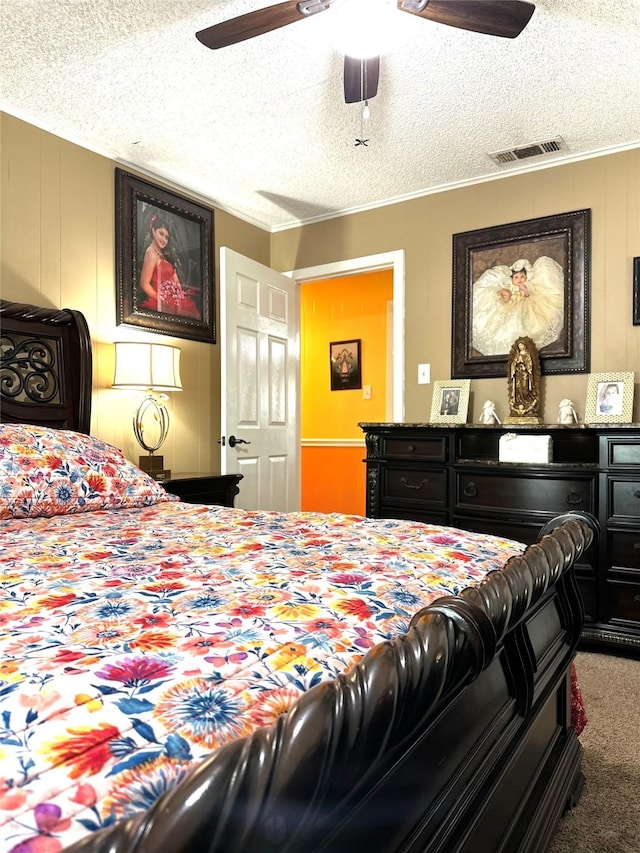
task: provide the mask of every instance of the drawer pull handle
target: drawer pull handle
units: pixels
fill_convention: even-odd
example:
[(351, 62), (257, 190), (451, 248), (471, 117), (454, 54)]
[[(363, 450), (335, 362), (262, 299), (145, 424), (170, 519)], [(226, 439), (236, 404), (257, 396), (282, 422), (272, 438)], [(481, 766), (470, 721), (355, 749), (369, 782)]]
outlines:
[(633, 548), (636, 549), (640, 550), (640, 542), (636, 542), (635, 544), (634, 542)]
[(640, 602), (640, 595), (635, 595), (634, 597), (634, 601), (639, 602)]
[(414, 452), (415, 448), (415, 446), (411, 444), (410, 443), (407, 447), (407, 451), (410, 453)]
[(475, 483), (470, 482), (463, 488), (463, 494), (467, 497), (473, 497), (477, 496), (478, 492)]
[(635, 497), (640, 499), (640, 490), (637, 490), (633, 492), (634, 496)]
[(568, 494), (566, 500), (567, 504), (576, 505), (583, 503), (583, 496), (577, 491), (572, 489)]
[(405, 477), (401, 477), (400, 481), (402, 485), (409, 489), (416, 490), (420, 490), (430, 483), (428, 479), (424, 478), (417, 484), (413, 484), (409, 483)]

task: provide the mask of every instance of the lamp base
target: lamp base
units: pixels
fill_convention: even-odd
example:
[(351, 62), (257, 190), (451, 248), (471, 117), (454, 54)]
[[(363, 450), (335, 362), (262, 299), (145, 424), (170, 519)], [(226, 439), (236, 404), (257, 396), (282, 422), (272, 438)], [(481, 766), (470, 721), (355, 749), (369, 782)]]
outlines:
[(170, 479), (172, 470), (164, 468), (164, 457), (150, 454), (148, 455), (139, 457), (139, 468), (149, 474), (155, 480), (160, 481)]

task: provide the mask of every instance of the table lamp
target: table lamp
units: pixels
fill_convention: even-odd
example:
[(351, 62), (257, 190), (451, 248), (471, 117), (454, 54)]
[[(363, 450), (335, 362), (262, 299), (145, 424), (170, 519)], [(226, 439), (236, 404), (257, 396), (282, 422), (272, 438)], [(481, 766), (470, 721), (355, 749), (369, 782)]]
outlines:
[[(160, 448), (167, 436), (169, 427), (169, 413), (164, 403), (168, 398), (165, 392), (182, 391), (179, 367), (180, 349), (171, 345), (139, 342), (115, 342), (115, 366), (113, 388), (129, 390), (143, 390), (147, 394), (134, 413), (133, 418), (133, 430), (138, 443), (148, 454), (139, 456), (139, 467), (157, 480), (170, 479), (171, 471), (164, 468), (164, 457), (154, 454)], [(145, 437), (144, 418), (151, 412), (157, 425), (154, 431), (155, 442)]]

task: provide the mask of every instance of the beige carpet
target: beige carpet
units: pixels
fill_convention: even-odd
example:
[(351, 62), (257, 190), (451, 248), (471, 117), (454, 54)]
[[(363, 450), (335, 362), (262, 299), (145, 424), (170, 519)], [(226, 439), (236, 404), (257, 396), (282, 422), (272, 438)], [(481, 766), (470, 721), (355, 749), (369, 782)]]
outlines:
[(640, 660), (593, 653), (579, 652), (576, 658), (576, 667), (589, 723), (580, 737), (584, 750), (583, 768), (586, 781), (579, 804), (563, 818), (548, 853), (640, 853)]

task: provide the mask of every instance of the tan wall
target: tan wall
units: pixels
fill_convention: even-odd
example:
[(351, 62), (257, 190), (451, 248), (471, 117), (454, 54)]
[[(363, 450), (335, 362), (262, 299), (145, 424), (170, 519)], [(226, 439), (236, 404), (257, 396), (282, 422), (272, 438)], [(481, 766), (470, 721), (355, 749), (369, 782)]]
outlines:
[[(431, 363), (433, 379), (450, 379), (451, 345), (452, 234), (589, 207), (592, 213), (591, 371), (640, 371), (640, 327), (632, 326), (632, 257), (640, 255), (640, 149), (628, 151), (453, 190), (274, 234), (271, 265), (278, 270), (297, 269), (404, 248), (406, 255), (406, 320), (405, 331), (406, 421), (425, 421), (430, 411), (432, 385), (417, 385), (417, 363)], [(573, 399), (581, 417), (584, 413), (587, 377), (583, 374), (544, 377), (543, 384), (545, 420), (556, 421), (559, 401), (566, 396)], [(498, 412), (507, 413), (506, 379), (472, 380), (470, 412), (476, 421), (485, 398), (496, 400)], [(636, 384), (634, 419), (640, 420), (640, 395)]]
[[(215, 212), (216, 282), (218, 249), (222, 244), (279, 270), (300, 268), (404, 248), (406, 255), (406, 420), (423, 421), (430, 411), (431, 386), (418, 386), (416, 364), (429, 361), (433, 379), (450, 377), (451, 279), (452, 234), (477, 228), (585, 208), (592, 209), (591, 371), (640, 370), (640, 328), (631, 325), (631, 258), (640, 255), (640, 148), (437, 194), (271, 235), (224, 212)], [(122, 447), (134, 460), (139, 452), (128, 423), (134, 405), (129, 394), (109, 389), (113, 365), (112, 341), (150, 334), (115, 325), (114, 220), (114, 162), (63, 140), (0, 112), (0, 285), (3, 298), (81, 309), (87, 317), (94, 340), (94, 433)], [(220, 411), (219, 347), (154, 335), (182, 347), (184, 391), (171, 399), (173, 422), (164, 453), (174, 470), (206, 470), (217, 465), (219, 457), (217, 442)], [(544, 381), (546, 419), (555, 421), (559, 399), (567, 395), (575, 400), (580, 416), (584, 411), (586, 375), (547, 377)], [(483, 400), (490, 397), (505, 411), (506, 391), (504, 379), (473, 380), (471, 414), (476, 421)], [(635, 421), (640, 420), (640, 396), (636, 387)]]
[[(184, 391), (173, 395), (169, 403), (172, 420), (170, 432), (163, 449), (165, 461), (175, 472), (216, 470), (219, 463), (220, 383), (220, 346), (151, 334), (139, 329), (116, 326), (115, 287), (115, 201), (114, 176), (116, 163), (0, 112), (0, 287), (3, 298), (37, 304), (80, 309), (85, 314), (92, 334), (94, 362), (92, 433), (121, 447), (128, 457), (136, 461), (140, 450), (131, 431), (131, 415), (138, 401), (135, 394), (110, 389), (113, 376), (113, 341), (150, 338), (181, 347), (181, 369)], [(270, 234), (222, 211), (214, 211), (216, 283), (219, 277), (218, 262), (219, 246), (227, 246), (262, 263), (269, 264)], [(216, 316), (219, 308), (219, 290), (216, 286)]]

